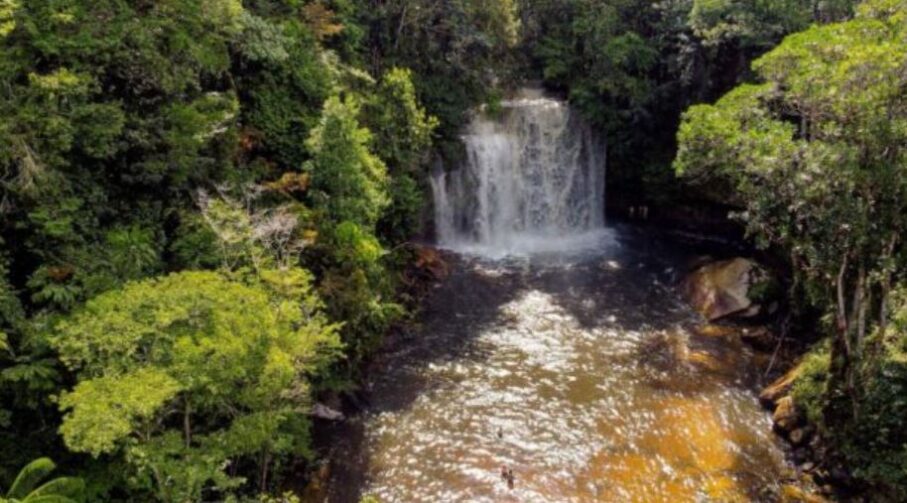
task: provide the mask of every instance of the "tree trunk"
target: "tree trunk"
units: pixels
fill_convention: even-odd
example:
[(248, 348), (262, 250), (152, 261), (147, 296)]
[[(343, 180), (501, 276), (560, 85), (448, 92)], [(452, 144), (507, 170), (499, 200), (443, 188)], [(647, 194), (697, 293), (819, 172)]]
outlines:
[(191, 420), (191, 405), (189, 400), (187, 396), (184, 401), (184, 416), (183, 420), (184, 440), (186, 448), (190, 448), (192, 439)]
[(848, 316), (847, 301), (847, 296), (845, 292), (845, 282), (848, 269), (849, 257), (845, 256), (842, 260), (838, 275), (835, 282), (837, 302), (836, 325), (836, 334), (832, 341), (828, 382), (828, 401), (823, 414), (826, 425), (831, 431), (835, 431), (835, 426), (846, 424), (853, 419), (854, 407), (854, 402), (847, 399), (852, 397), (853, 383), (851, 373), (851, 366), (853, 353), (850, 338), (850, 334), (852, 327), (851, 320)]

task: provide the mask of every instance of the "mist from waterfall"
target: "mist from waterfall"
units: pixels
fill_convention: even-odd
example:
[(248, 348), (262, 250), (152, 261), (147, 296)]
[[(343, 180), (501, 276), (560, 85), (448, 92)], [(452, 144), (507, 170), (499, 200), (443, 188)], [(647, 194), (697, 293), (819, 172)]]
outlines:
[(463, 136), (467, 154), (464, 164), (453, 171), (437, 170), (432, 177), (437, 237), (441, 246), (464, 252), (490, 256), (520, 255), (581, 249), (595, 246), (604, 236), (604, 213), (606, 152), (604, 143), (584, 120), (565, 102), (544, 96), (540, 90), (524, 89), (516, 98), (502, 102), (500, 111), (493, 116), (485, 112), (477, 113)]

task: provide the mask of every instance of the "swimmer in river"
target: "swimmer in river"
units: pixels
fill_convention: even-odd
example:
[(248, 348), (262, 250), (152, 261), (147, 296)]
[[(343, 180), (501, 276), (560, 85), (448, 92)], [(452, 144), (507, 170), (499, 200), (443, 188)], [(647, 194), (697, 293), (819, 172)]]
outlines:
[(501, 476), (503, 480), (507, 483), (509, 489), (513, 489), (514, 485), (514, 480), (515, 480), (512, 468), (509, 468), (505, 465), (501, 465)]

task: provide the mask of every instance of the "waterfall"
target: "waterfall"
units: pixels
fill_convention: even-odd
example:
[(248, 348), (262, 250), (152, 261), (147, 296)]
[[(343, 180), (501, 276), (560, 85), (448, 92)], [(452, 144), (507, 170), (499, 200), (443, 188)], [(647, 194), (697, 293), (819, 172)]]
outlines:
[(514, 99), (502, 102), (501, 110), (493, 116), (485, 112), (478, 112), (463, 136), (467, 154), (464, 164), (453, 171), (436, 170), (431, 179), (435, 206), (435, 221), (439, 244), (452, 249), (494, 255), (520, 254), (573, 248), (599, 234), (604, 227), (605, 167), (605, 144), (569, 105), (562, 101), (546, 97), (540, 91), (525, 89)]

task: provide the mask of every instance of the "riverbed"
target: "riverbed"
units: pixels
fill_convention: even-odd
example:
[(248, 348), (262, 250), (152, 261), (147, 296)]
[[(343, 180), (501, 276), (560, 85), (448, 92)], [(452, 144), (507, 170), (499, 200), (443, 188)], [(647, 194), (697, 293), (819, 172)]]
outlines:
[[(757, 355), (730, 330), (705, 324), (675, 293), (676, 281), (702, 253), (698, 246), (631, 228), (604, 231), (595, 245), (578, 250), (491, 259), (462, 254), (451, 256), (451, 273), (428, 298), (418, 324), (379, 359), (366, 384), (367, 410), (341, 427), (331, 453), (329, 502), (354, 503), (366, 494), (386, 502), (544, 502), (773, 501), (786, 470), (783, 450), (772, 433), (770, 419), (753, 392), (758, 384)], [(512, 484), (502, 477), (501, 470), (514, 472)]]

